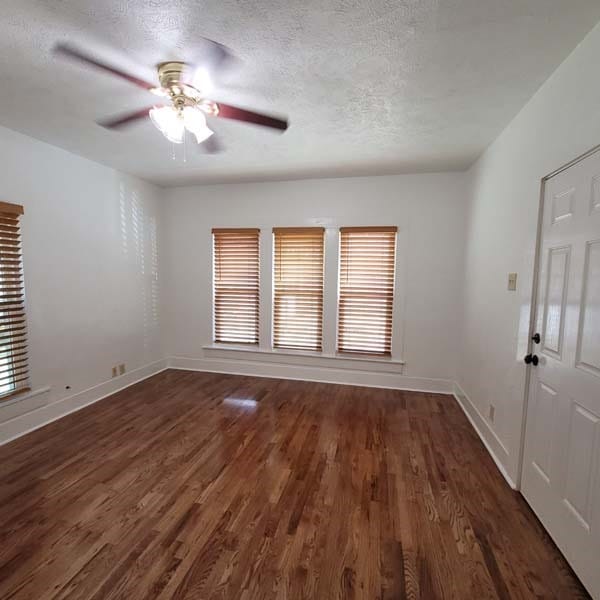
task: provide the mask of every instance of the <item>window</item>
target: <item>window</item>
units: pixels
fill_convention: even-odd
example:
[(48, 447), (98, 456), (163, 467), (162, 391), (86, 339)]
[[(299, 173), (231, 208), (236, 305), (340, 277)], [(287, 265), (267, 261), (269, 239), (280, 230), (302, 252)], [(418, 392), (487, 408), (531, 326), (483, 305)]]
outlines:
[(22, 267), (20, 226), (19, 219), (23, 212), (23, 206), (0, 202), (0, 397), (4, 398), (28, 390), (28, 377), (25, 306), (24, 301), (24, 285)]
[(323, 281), (324, 257), (324, 228), (274, 228), (273, 232), (274, 236), (274, 267), (273, 347), (280, 348), (320, 351), (322, 347)]
[(214, 342), (258, 344), (259, 295), (259, 229), (213, 229), (213, 248), (214, 306)]
[(377, 355), (391, 355), (392, 313), (394, 290), (396, 227), (356, 227), (358, 228), (340, 228), (339, 310), (338, 315), (338, 351), (345, 353), (357, 353)]

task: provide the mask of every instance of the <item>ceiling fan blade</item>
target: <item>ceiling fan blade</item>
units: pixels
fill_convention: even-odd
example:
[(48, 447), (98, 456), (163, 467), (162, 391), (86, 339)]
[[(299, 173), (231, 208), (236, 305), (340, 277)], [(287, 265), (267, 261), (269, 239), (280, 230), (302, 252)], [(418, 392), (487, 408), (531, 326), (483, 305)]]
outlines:
[(187, 83), (201, 85), (203, 81), (197, 82), (197, 76), (199, 72), (202, 75), (203, 70), (210, 75), (216, 75), (225, 68), (237, 58), (229, 48), (222, 44), (208, 38), (202, 38), (202, 46), (200, 50), (193, 52), (193, 56), (187, 61), (185, 77)]
[(108, 129), (117, 129), (149, 116), (149, 112), (152, 107), (147, 107), (140, 110), (97, 122), (100, 125)]
[(205, 65), (211, 69), (217, 69), (222, 66), (230, 60), (234, 59), (235, 57), (232, 51), (224, 45), (208, 38), (203, 38), (209, 47), (208, 51), (200, 57), (199, 61), (203, 66)]
[(145, 81), (134, 76), (128, 74), (114, 67), (99, 61), (76, 48), (66, 44), (57, 44), (54, 49), (55, 54), (70, 58), (99, 69), (121, 78), (137, 86), (147, 90), (157, 87), (156, 85)]
[(219, 111), (217, 116), (222, 118), (231, 119), (263, 126), (279, 130), (284, 131), (288, 128), (288, 122), (289, 121), (272, 116), (261, 114), (218, 102), (217, 103)]
[(215, 154), (222, 153), (224, 149), (219, 140), (218, 136), (214, 132), (209, 138), (202, 143), (197, 146), (206, 153), (211, 154)]

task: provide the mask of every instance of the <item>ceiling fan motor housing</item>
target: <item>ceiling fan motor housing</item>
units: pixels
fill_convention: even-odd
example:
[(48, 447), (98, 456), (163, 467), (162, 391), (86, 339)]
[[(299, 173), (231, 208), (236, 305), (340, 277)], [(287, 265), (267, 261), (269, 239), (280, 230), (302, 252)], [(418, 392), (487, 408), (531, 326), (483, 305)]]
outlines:
[(161, 63), (157, 66), (159, 79), (161, 87), (168, 89), (181, 86), (182, 76), (186, 65), (184, 62), (176, 61), (169, 62), (165, 62)]
[(210, 100), (204, 99), (200, 91), (185, 81), (183, 77), (187, 66), (185, 62), (177, 61), (169, 61), (157, 65), (158, 76), (161, 87), (170, 98), (174, 107), (180, 112), (187, 106), (197, 107), (206, 113), (214, 116), (218, 116), (218, 107), (216, 103)]
[(181, 112), (185, 106), (195, 104), (192, 100), (186, 93), (188, 86), (182, 82), (183, 73), (186, 66), (184, 62), (175, 61), (161, 63), (157, 66), (159, 82), (162, 88), (167, 92), (171, 99), (174, 107)]

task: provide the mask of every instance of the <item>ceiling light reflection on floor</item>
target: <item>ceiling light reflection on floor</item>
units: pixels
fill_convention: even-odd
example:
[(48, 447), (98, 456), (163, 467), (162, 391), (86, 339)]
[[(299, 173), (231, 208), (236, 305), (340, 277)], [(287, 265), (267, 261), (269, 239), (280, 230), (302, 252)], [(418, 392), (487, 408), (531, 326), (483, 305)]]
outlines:
[(232, 396), (226, 397), (223, 401), (224, 404), (229, 406), (238, 408), (242, 408), (249, 411), (255, 411), (258, 407), (258, 403), (255, 399), (249, 398), (243, 398)]

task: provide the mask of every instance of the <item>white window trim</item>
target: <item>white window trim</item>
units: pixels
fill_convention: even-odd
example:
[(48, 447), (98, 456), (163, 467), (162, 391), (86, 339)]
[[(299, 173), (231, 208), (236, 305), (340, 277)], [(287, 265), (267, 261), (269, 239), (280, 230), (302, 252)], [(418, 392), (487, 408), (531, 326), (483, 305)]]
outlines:
[(320, 352), (270, 348), (263, 348), (255, 346), (245, 346), (223, 343), (213, 343), (202, 346), (203, 350), (210, 354), (222, 352), (235, 352), (251, 354), (263, 354), (286, 357), (306, 357), (338, 361), (354, 361), (358, 363), (375, 363), (405, 366), (405, 361), (386, 356), (353, 356), (352, 354), (338, 353), (331, 354)]

